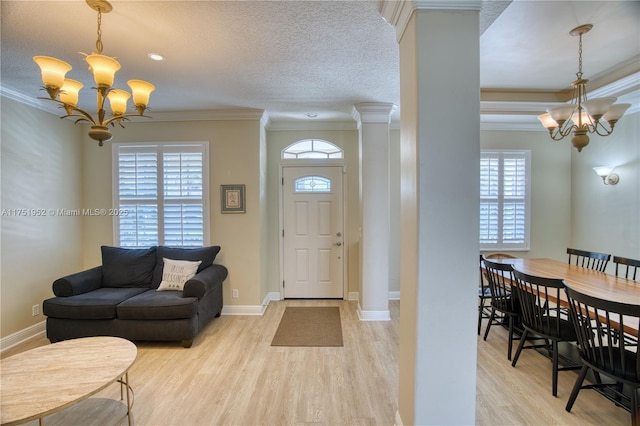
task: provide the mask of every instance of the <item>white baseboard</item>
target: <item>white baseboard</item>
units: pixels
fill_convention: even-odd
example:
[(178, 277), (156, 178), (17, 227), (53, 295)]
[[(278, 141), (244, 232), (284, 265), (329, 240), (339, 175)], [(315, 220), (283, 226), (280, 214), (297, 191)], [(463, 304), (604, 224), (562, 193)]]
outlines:
[(358, 301), (359, 299), (359, 292), (349, 292), (348, 295), (348, 300), (351, 301)]
[(389, 297), (388, 295), (389, 300), (400, 300), (400, 291), (389, 291)]
[(264, 312), (267, 306), (257, 305), (224, 305), (222, 310), (221, 315), (254, 315), (261, 316)]
[(261, 305), (224, 305), (222, 310), (221, 315), (255, 315), (259, 316), (263, 315), (270, 301), (276, 301), (280, 300), (280, 292), (269, 292), (265, 297)]
[(360, 305), (358, 302), (357, 313), (360, 321), (391, 321), (390, 314), (390, 310), (382, 310), (376, 311), (370, 310), (366, 311), (362, 310)]
[(268, 298), (268, 301), (277, 301), (281, 300), (281, 297), (280, 292), (269, 292), (265, 298), (265, 302)]
[(45, 334), (46, 330), (46, 321), (41, 321), (41, 322), (22, 330), (0, 339), (0, 353), (1, 353), (17, 345), (38, 337)]

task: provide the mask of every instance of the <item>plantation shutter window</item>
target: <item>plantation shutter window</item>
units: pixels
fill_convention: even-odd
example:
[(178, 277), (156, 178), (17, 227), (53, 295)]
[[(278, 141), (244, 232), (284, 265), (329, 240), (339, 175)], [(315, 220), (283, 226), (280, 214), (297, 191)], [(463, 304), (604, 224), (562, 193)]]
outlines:
[(529, 250), (529, 233), (530, 221), (529, 212), (530, 196), (529, 192), (530, 170), (530, 151), (481, 151), (480, 167), (480, 250)]
[(207, 185), (208, 179), (208, 147), (206, 143), (164, 143), (160, 144), (114, 144), (114, 209), (125, 213), (114, 218), (114, 239), (117, 245), (124, 247), (147, 247), (155, 245), (180, 246), (203, 246), (208, 243), (208, 227), (206, 219), (208, 215)]

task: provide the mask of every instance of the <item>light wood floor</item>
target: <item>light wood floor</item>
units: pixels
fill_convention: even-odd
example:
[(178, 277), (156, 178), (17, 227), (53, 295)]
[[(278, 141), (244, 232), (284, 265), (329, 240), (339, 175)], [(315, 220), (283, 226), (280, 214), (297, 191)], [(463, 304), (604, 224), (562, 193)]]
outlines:
[[(195, 340), (192, 348), (186, 349), (171, 343), (138, 343), (138, 357), (130, 372), (130, 380), (135, 392), (133, 412), (136, 425), (284, 425), (307, 424), (332, 425), (394, 425), (397, 408), (398, 382), (398, 330), (399, 302), (390, 302), (392, 322), (360, 322), (357, 317), (355, 301), (281, 301), (271, 303), (264, 316), (224, 316), (212, 321)], [(617, 425), (630, 424), (630, 414), (592, 391), (582, 391), (571, 413), (565, 412), (564, 407), (577, 373), (573, 371), (560, 372), (558, 398), (551, 396), (550, 361), (533, 351), (524, 351), (515, 369), (506, 359), (506, 331), (494, 326), (487, 342), (478, 337), (477, 424), (482, 425)], [(270, 343), (285, 306), (340, 306), (344, 341), (343, 348), (309, 348), (271, 347)], [(119, 398), (119, 387), (113, 386), (93, 398), (45, 419), (45, 425), (111, 425), (122, 411), (121, 405), (104, 398)], [(5, 351), (3, 357), (49, 342), (44, 337)]]

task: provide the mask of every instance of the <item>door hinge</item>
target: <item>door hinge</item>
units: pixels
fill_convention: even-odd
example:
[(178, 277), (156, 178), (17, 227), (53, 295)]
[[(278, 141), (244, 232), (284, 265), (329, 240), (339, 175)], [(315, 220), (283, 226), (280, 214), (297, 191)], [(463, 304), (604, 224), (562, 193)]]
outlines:
[(282, 177), (281, 181), (281, 185), (284, 185), (284, 178)]
[(283, 289), (285, 286), (285, 282), (283, 279)]
[(283, 228), (282, 233), (282, 237), (284, 237), (285, 232)]

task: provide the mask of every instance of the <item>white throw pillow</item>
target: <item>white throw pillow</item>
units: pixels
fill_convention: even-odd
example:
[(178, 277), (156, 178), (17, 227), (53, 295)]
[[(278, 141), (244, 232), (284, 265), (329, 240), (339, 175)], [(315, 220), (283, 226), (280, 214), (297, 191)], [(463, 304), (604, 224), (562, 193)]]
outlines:
[(199, 261), (193, 261), (175, 260), (163, 258), (164, 263), (162, 279), (157, 291), (171, 290), (178, 291), (182, 291), (185, 283), (195, 275), (199, 266), (203, 262)]

